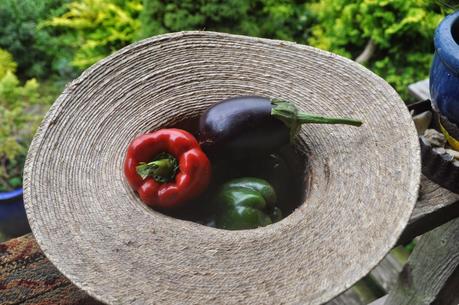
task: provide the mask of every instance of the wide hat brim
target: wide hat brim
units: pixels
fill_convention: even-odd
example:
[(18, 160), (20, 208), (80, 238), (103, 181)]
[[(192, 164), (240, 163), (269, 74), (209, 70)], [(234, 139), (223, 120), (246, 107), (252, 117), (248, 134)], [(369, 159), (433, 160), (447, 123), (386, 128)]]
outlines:
[[(112, 304), (321, 304), (338, 295), (370, 271), (394, 245), (407, 222), (416, 201), (420, 175), (420, 156), (417, 134), (409, 114), (397, 93), (384, 81), (362, 66), (340, 56), (300, 44), (210, 32), (182, 32), (153, 37), (126, 47), (96, 64), (67, 86), (46, 116), (31, 145), (24, 173), (24, 198), (28, 216), (34, 235), (45, 254), (58, 269), (76, 285), (97, 299)], [(214, 103), (225, 98), (243, 95), (257, 95), (290, 100), (302, 110), (323, 115), (359, 118), (365, 122), (361, 128), (339, 125), (303, 125), (297, 144), (308, 152), (311, 175), (306, 201), (290, 215), (278, 223), (254, 230), (226, 231), (168, 217), (144, 206), (124, 179), (123, 163), (127, 147), (134, 137), (185, 118), (197, 116)]]

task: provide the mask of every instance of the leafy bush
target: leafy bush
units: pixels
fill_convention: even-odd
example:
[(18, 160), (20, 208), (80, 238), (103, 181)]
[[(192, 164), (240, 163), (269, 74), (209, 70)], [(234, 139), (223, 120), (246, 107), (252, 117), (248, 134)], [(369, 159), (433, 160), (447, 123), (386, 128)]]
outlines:
[(445, 15), (436, 1), (414, 0), (320, 0), (305, 4), (299, 1), (288, 0), (284, 1), (264, 0), (248, 1), (240, 0), (220, 1), (188, 0), (176, 1), (144, 0), (144, 10), (141, 15), (143, 37), (174, 31), (187, 30), (210, 30), (289, 40), (305, 43), (355, 59), (367, 48), (366, 55), (359, 58), (372, 70), (384, 78), (399, 91), (404, 98), (408, 98), (406, 87), (411, 83), (428, 77), (430, 62), (434, 51), (432, 42), (434, 30)]
[(74, 0), (66, 5), (64, 13), (41, 24), (45, 28), (60, 29), (61, 34), (58, 38), (61, 44), (75, 51), (71, 64), (80, 69), (85, 68), (116, 50), (140, 38), (170, 32), (185, 30), (208, 30), (295, 41), (310, 44), (360, 61), (395, 87), (404, 98), (409, 98), (406, 89), (408, 84), (427, 77), (433, 53), (433, 34), (436, 27), (445, 15), (437, 1), (431, 0), (317, 0), (306, 3), (295, 0), (256, 0), (252, 1), (240, 0), (173, 0), (169, 1), (153, 0), (141, 0)]
[(33, 107), (37, 105), (42, 100), (38, 92), (38, 82), (34, 79), (29, 80), (22, 86), (14, 73), (15, 69), (15, 65), (10, 54), (5, 51), (0, 49), (0, 57), (7, 60), (0, 61), (0, 122), (3, 122), (0, 126), (0, 191), (4, 191), (11, 190), (20, 186), (22, 182), (21, 178), (23, 165), (28, 146), (37, 127), (41, 117)]
[(16, 71), (17, 65), (14, 61), (12, 55), (8, 52), (4, 50), (0, 49), (0, 79), (2, 79), (8, 72), (12, 72)]
[(34, 77), (47, 77), (53, 71), (61, 75), (70, 73), (68, 62), (67, 53), (60, 42), (56, 37), (58, 31), (51, 29), (37, 29), (37, 24), (43, 20), (48, 18), (60, 12), (63, 3), (69, 2), (69, 0), (1, 0), (0, 3), (0, 48), (4, 49), (12, 53), (18, 64), (18, 75), (23, 79)]
[(144, 9), (141, 15), (142, 25), (142, 33), (144, 37), (170, 32), (186, 30), (203, 30), (216, 31), (287, 40), (304, 42), (308, 34), (308, 30), (311, 20), (308, 11), (302, 1), (287, 0), (283, 1), (265, 0), (248, 1), (244, 0), (230, 0), (226, 1), (214, 0), (175, 0), (171, 1), (151, 0), (144, 0)]
[(239, 0), (221, 1), (217, 0), (207, 1), (178, 0), (172, 1), (144, 0), (143, 6), (141, 0), (122, 1), (118, 0), (79, 0), (66, 4), (66, 12), (59, 16), (43, 22), (40, 26), (64, 29), (64, 34), (59, 37), (63, 43), (76, 51), (71, 64), (80, 69), (85, 68), (113, 52), (138, 39), (163, 33), (184, 30), (211, 30), (274, 38), (289, 40), (305, 40), (310, 19), (304, 5), (291, 0), (281, 2), (270, 0), (263, 0), (251, 1)]
[(366, 58), (360, 58), (368, 67), (395, 87), (404, 98), (409, 98), (406, 89), (408, 84), (428, 77), (430, 65), (434, 50), (433, 45), (433, 35), (435, 29), (444, 16), (437, 1), (409, 0), (322, 0), (308, 6), (318, 21), (313, 27), (309, 43), (314, 46), (334, 52), (355, 59), (366, 48), (368, 52)]
[(72, 60), (72, 64), (76, 67), (81, 69), (87, 67), (118, 49), (134, 41), (140, 28), (140, 23), (138, 16), (142, 8), (141, 0), (129, 0), (125, 1), (115, 0), (82, 0), (72, 2), (66, 5), (66, 12), (59, 16), (51, 19), (42, 23), (42, 27), (49, 27), (65, 29), (66, 31), (60, 37), (65, 45), (75, 50), (75, 54)]

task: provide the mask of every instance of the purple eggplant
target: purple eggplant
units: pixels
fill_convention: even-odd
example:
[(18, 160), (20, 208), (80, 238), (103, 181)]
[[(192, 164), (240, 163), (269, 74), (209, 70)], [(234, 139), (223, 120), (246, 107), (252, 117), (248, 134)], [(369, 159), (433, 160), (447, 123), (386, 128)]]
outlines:
[(363, 122), (353, 119), (324, 117), (298, 111), (294, 105), (286, 101), (279, 100), (256, 96), (243, 96), (224, 100), (213, 105), (201, 117), (199, 123), (199, 137), (202, 148), (210, 154), (216, 153), (237, 156), (270, 152), (275, 150), (293, 141), (299, 131), (301, 124), (307, 123), (330, 124), (346, 124), (356, 126), (360, 126)]

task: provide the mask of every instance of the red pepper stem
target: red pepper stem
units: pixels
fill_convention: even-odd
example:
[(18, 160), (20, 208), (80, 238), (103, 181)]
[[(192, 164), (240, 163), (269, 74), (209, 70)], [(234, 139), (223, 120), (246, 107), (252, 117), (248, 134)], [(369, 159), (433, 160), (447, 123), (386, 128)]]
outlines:
[(309, 123), (324, 124), (345, 124), (355, 126), (362, 126), (362, 121), (354, 119), (348, 118), (344, 118), (326, 117), (298, 111), (295, 105), (287, 101), (273, 99), (271, 102), (273, 107), (271, 111), (271, 115), (277, 118), (283, 122), (290, 130), (290, 137), (292, 142), (300, 130), (301, 124)]
[(148, 167), (152, 168), (151, 169), (151, 175), (156, 176), (161, 176), (165, 177), (166, 176), (170, 176), (173, 170), (174, 169), (172, 160), (168, 159), (161, 159), (151, 162), (147, 163)]
[(166, 153), (162, 153), (155, 158), (156, 160), (147, 163), (143, 162), (139, 163), (136, 168), (138, 174), (145, 180), (149, 175), (156, 181), (160, 183), (165, 183), (174, 180), (178, 169), (178, 163), (176, 158), (171, 155)]

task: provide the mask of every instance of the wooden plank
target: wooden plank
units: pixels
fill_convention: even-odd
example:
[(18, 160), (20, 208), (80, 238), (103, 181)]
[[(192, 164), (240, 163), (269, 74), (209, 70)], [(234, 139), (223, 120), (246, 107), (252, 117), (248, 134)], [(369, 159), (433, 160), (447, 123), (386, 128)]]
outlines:
[(365, 305), (365, 304), (360, 298), (358, 294), (351, 288), (346, 291), (331, 301), (325, 304), (326, 305)]
[[(387, 298), (387, 296), (385, 296), (381, 298), (376, 300), (373, 302), (368, 305), (384, 305)], [(345, 305), (347, 304), (343, 304), (341, 305)]]
[(368, 276), (366, 276), (352, 286), (352, 288), (358, 295), (361, 301), (367, 304), (380, 297), (384, 295), (385, 293), (382, 288), (378, 286), (378, 285), (373, 279)]
[(415, 83), (408, 86), (408, 89), (411, 94), (417, 98), (421, 100), (423, 100), (430, 99), (429, 80), (427, 79)]
[(459, 303), (459, 268), (456, 268), (456, 269), (452, 276), (448, 280), (446, 284), (440, 292), (437, 298), (437, 300), (431, 305), (458, 305)]
[(406, 243), (410, 241), (415, 237), (423, 234), (451, 220), (459, 217), (459, 195), (451, 192), (441, 187), (424, 176), (422, 176), (418, 201), (414, 209), (408, 224), (399, 239), (398, 245)]
[[(459, 266), (459, 219), (456, 219), (428, 233), (422, 237), (413, 252), (407, 264), (400, 275), (396, 286), (389, 294), (384, 304), (387, 305), (430, 305), (440, 299), (457, 300), (458, 290), (452, 290), (445, 291), (443, 288), (447, 286), (457, 287), (457, 274)], [(448, 304), (436, 302), (439, 304), (446, 305), (457, 305), (457, 303)]]
[(372, 270), (369, 275), (386, 293), (390, 291), (397, 281), (399, 273), (403, 270), (403, 266), (402, 262), (390, 252), (379, 264), (379, 265)]
[[(369, 300), (373, 299), (380, 293), (386, 293), (396, 284), (398, 277), (409, 254), (400, 247), (395, 249), (394, 249), (381, 261), (379, 265), (370, 272), (369, 276), (364, 279), (367, 281), (362, 280), (344, 293), (326, 304), (327, 305), (348, 305), (367, 304)], [(376, 290), (372, 287), (374, 285), (368, 285), (368, 280), (372, 281), (379, 286)], [(385, 291), (386, 292), (382, 292), (381, 289)]]

